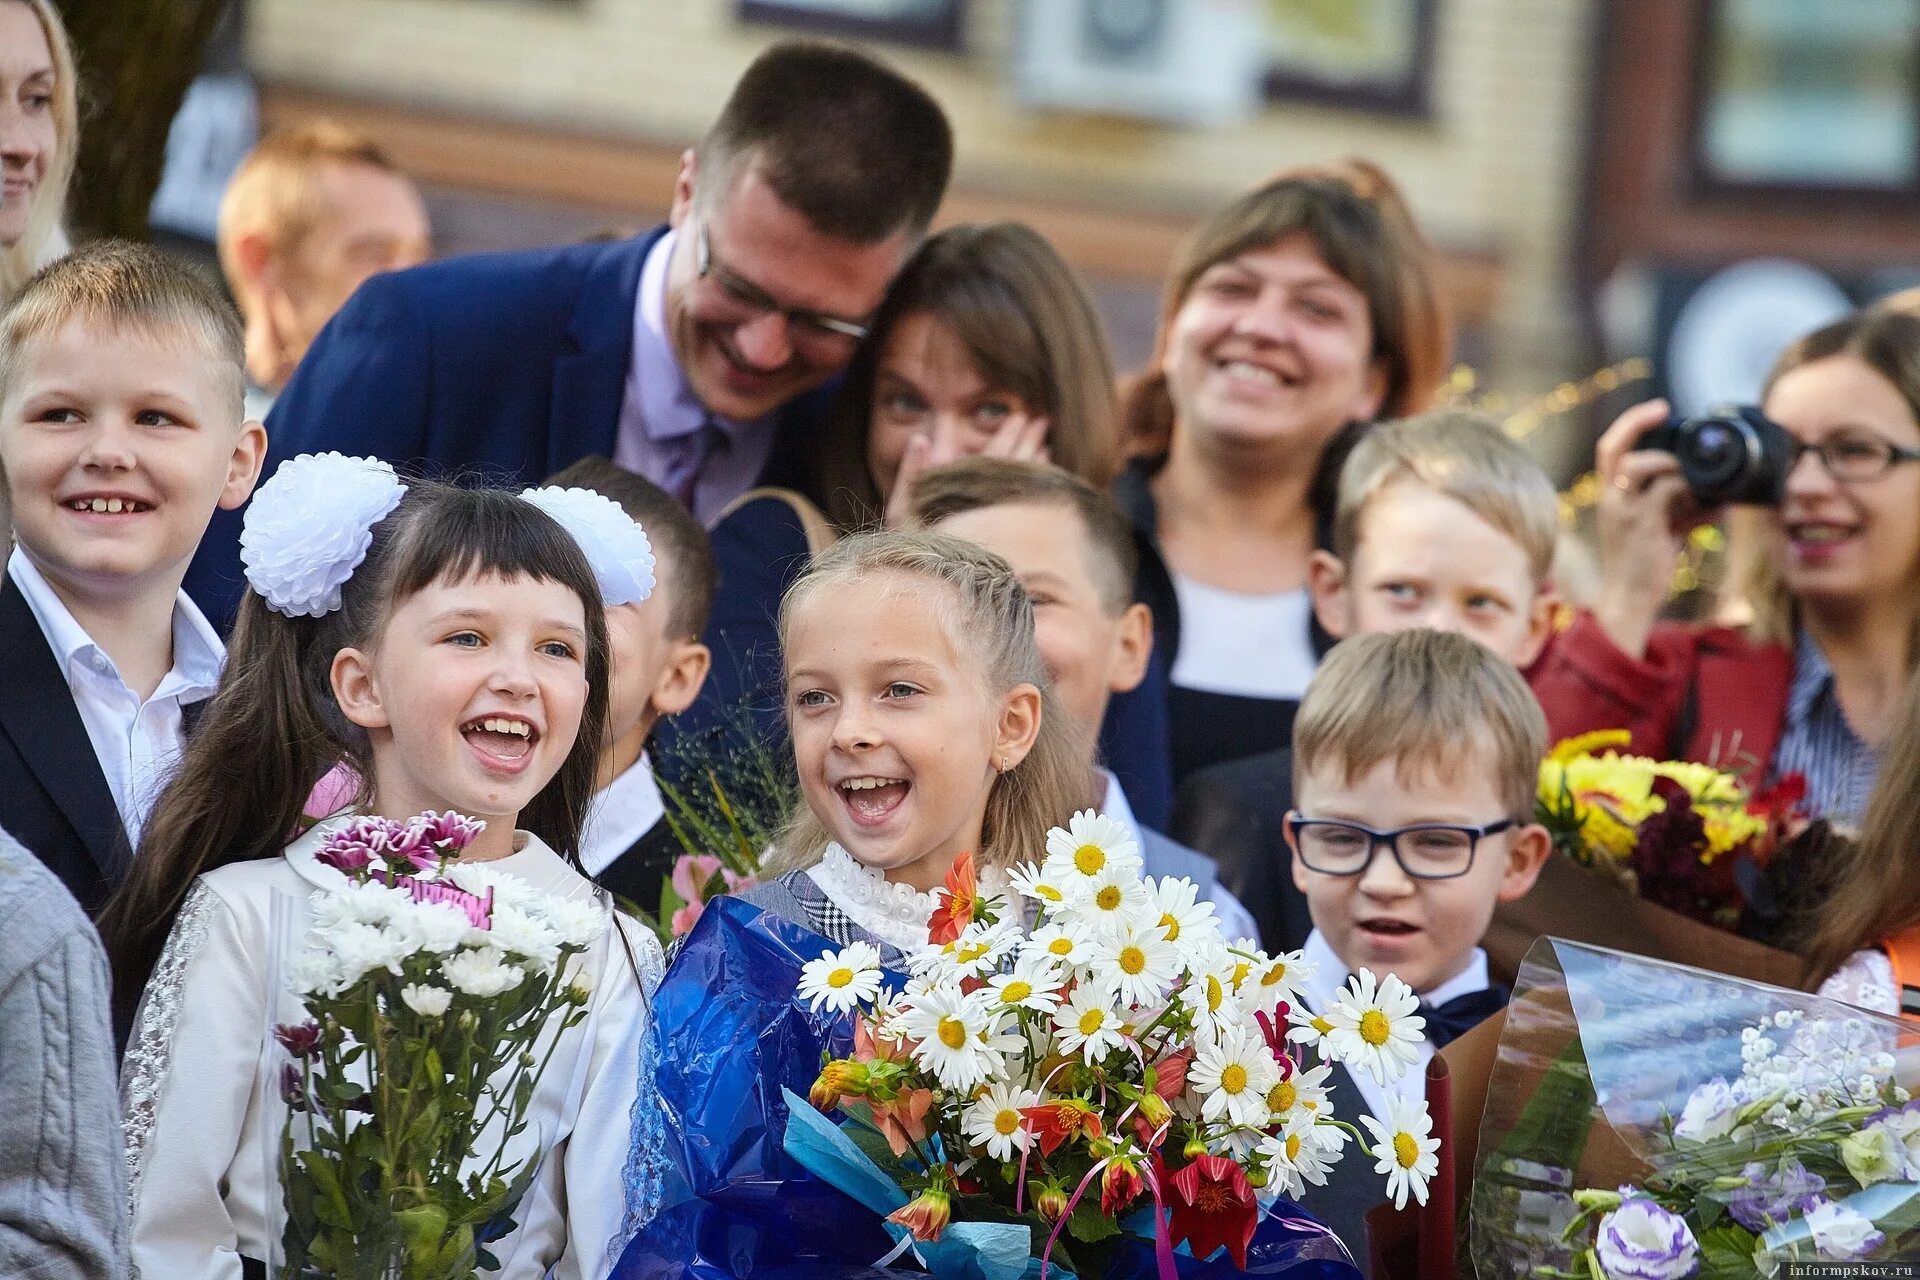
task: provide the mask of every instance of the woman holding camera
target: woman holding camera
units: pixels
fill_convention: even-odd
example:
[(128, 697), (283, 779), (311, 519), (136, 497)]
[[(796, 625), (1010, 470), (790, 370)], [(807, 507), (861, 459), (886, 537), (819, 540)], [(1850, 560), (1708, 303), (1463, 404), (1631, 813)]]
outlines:
[(1696, 501), (1675, 454), (1642, 443), (1667, 420), (1667, 404), (1651, 401), (1622, 413), (1597, 444), (1603, 584), (1591, 613), (1582, 612), (1536, 665), (1531, 679), (1557, 738), (1607, 728), (1628, 728), (1638, 754), (1703, 761), (1738, 769), (1755, 788), (1798, 773), (1806, 782), (1805, 808), (1811, 815), (1857, 821), (1872, 785), (1892, 708), (1914, 667), (1920, 622), (1920, 397), (1920, 317), (1859, 312), (1804, 337), (1782, 354), (1765, 387), (1763, 412), (1786, 431), (1784, 491), (1779, 506), (1736, 508), (1724, 613), (1741, 625), (1684, 625), (1657, 621), (1690, 530), (1718, 514)]

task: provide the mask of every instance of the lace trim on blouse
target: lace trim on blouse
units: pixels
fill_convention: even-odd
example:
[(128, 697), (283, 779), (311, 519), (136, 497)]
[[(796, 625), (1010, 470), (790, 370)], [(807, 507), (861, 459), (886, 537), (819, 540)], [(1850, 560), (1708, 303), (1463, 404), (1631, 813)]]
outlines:
[(140, 1002), (133, 1035), (123, 1064), (121, 1089), (124, 1118), (128, 1203), (130, 1211), (137, 1208), (145, 1162), (158, 1102), (165, 1085), (187, 968), (207, 939), (215, 899), (202, 881), (196, 881), (186, 898)]
[[(639, 1079), (630, 1116), (631, 1142), (623, 1171), (624, 1209), (620, 1232), (607, 1246), (606, 1266), (615, 1267), (628, 1244), (661, 1209), (670, 1157), (667, 1148), (667, 1121), (657, 1086), (658, 1045), (654, 1032), (652, 998), (664, 974), (665, 962), (659, 944), (648, 930), (632, 931), (638, 963), (644, 1022), (638, 1059)], [(621, 928), (617, 919), (612, 927)]]
[(1877, 948), (1854, 952), (1821, 986), (1817, 994), (1867, 1010), (1895, 1015), (1900, 1013), (1900, 1002), (1889, 957)]

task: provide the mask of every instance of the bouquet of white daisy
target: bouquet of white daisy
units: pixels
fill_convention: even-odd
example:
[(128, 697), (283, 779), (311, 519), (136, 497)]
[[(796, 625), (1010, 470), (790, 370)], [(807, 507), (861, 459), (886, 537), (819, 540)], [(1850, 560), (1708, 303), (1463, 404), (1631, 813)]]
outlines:
[[(1492, 1085), (1473, 1197), (1473, 1236), (1482, 1275), (1547, 1280), (1749, 1280), (1812, 1264), (1920, 1261), (1920, 1105), (1910, 1100), (1912, 1037), (1897, 1021), (1800, 993), (1549, 939), (1538, 945), (1523, 968)], [(1521, 1079), (1549, 1063), (1537, 1081)]]
[[(1298, 953), (1270, 956), (1246, 940), (1226, 940), (1190, 880), (1142, 878), (1138, 848), (1121, 825), (1088, 810), (1050, 834), (1044, 863), (1014, 868), (1007, 898), (981, 893), (969, 857), (955, 865), (930, 926), (931, 945), (909, 957), (911, 979), (895, 991), (868, 945), (829, 950), (804, 966), (798, 993), (815, 1008), (853, 1017), (854, 1053), (827, 1061), (810, 1093), (816, 1108), (848, 1117), (844, 1130), (904, 1194), (889, 1218), (902, 1250), (937, 1243), (954, 1222), (1009, 1224), (1032, 1229), (1033, 1254), (1097, 1277), (1124, 1229), (1157, 1241), (1168, 1274), (1174, 1245), (1203, 1260), (1221, 1250), (1241, 1269), (1263, 1215), (1281, 1196), (1301, 1198), (1354, 1143), (1375, 1163), (1397, 1205), (1424, 1200), (1439, 1148), (1422, 1102), (1396, 1103), (1385, 1117), (1361, 1116), (1361, 1129), (1336, 1118), (1328, 1083), (1331, 1060), (1391, 1083), (1414, 1063), (1423, 1028), (1413, 993), (1398, 978), (1359, 973), (1334, 1006), (1316, 1018), (1297, 1005), (1307, 966)], [(808, 1163), (804, 1140), (794, 1154), (831, 1181), (832, 1162)]]
[(526, 1113), (564, 1031), (584, 1019), (590, 991), (569, 965), (606, 927), (605, 913), (591, 903), (554, 899), (483, 865), (452, 862), (481, 826), (456, 814), (427, 813), (406, 823), (359, 818), (328, 837), (317, 858), (344, 875), (340, 887), (314, 895), (312, 927), (290, 975), (308, 1018), (273, 1031), (288, 1056), (279, 1085), (290, 1110), (278, 1161), (286, 1211), (283, 1277), (450, 1280), (499, 1266), (487, 1246), (513, 1229), (515, 1212), (537, 1172), (542, 1147)]

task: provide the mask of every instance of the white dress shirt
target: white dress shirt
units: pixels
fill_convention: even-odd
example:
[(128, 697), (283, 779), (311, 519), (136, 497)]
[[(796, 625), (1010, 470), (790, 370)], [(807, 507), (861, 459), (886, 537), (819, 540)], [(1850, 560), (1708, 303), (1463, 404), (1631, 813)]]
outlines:
[(172, 621), (173, 665), (144, 703), (124, 681), (110, 656), (77, 622), (32, 561), (17, 547), (8, 559), (8, 571), (24, 597), (63, 672), (131, 844), (137, 849), (145, 820), (175, 766), (183, 746), (182, 706), (210, 697), (217, 686), (226, 653), (218, 635), (183, 590), (177, 594)]
[(635, 763), (613, 779), (593, 801), (581, 836), (580, 861), (588, 875), (597, 876), (628, 850), (664, 817), (663, 798), (651, 769), (649, 757), (643, 752)]
[[(1314, 1014), (1323, 1014), (1338, 998), (1352, 973), (1317, 928), (1311, 931), (1303, 949), (1303, 959), (1316, 968), (1312, 976), (1303, 984), (1306, 1004)], [(1348, 1073), (1362, 1096), (1367, 1113), (1384, 1119), (1389, 1095), (1417, 1102), (1425, 1098), (1425, 1070), (1436, 1050), (1424, 1040), (1416, 1049), (1416, 1061), (1398, 1081), (1383, 1088), (1364, 1070), (1350, 1069)], [(1416, 993), (1424, 1003), (1437, 1007), (1457, 997), (1484, 989), (1490, 985), (1485, 951), (1476, 946), (1460, 974), (1428, 991)]]

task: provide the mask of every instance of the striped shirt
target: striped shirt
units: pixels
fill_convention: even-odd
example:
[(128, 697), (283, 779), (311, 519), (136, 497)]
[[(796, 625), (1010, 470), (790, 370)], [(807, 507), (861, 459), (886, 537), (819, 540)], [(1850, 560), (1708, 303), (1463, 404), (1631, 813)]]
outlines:
[(1802, 631), (1796, 645), (1784, 730), (1774, 757), (1771, 781), (1798, 772), (1806, 781), (1806, 807), (1810, 815), (1853, 824), (1859, 822), (1878, 771), (1881, 753), (1862, 740), (1847, 722), (1839, 701), (1831, 667), (1812, 637)]

